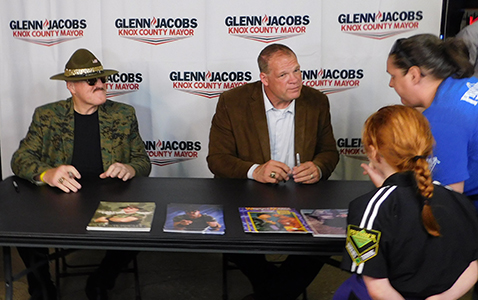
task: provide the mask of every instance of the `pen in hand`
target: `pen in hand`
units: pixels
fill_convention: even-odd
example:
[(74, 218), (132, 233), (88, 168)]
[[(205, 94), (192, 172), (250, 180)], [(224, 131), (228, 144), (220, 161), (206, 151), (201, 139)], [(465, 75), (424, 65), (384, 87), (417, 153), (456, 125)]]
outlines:
[(12, 183), (14, 187), (16, 192), (19, 193), (19, 187), (16, 181), (12, 181)]
[[(296, 166), (300, 166), (300, 154), (298, 153), (296, 153)], [(292, 170), (288, 175), (289, 179), (292, 178), (293, 178)], [(284, 182), (286, 181), (284, 178)]]

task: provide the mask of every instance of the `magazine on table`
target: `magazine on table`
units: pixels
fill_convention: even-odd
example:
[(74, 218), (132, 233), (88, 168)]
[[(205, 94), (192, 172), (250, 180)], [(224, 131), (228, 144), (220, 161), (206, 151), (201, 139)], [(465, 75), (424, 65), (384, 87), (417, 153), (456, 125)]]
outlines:
[(91, 220), (87, 226), (87, 230), (94, 231), (129, 231), (150, 232), (155, 210), (155, 202), (113, 202), (101, 201)]
[(314, 237), (324, 237), (341, 238), (345, 238), (346, 234), (347, 220), (348, 209), (301, 209), (300, 211), (307, 223), (311, 229)]
[(258, 233), (311, 233), (310, 229), (300, 213), (293, 208), (287, 207), (240, 207), (239, 210), (245, 232)]
[(220, 235), (224, 234), (226, 229), (224, 221), (223, 209), (222, 205), (195, 204), (175, 203), (170, 203), (167, 207), (167, 214), (165, 223), (163, 228), (163, 232), (187, 233), (212, 234), (218, 234)]

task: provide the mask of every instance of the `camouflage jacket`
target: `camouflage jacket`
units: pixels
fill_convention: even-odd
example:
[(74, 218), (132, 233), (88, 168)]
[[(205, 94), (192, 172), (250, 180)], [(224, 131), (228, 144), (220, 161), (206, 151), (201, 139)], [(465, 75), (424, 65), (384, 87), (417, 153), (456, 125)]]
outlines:
[[(48, 169), (71, 163), (73, 154), (74, 134), (74, 112), (72, 98), (44, 105), (35, 110), (32, 121), (26, 136), (20, 143), (19, 149), (14, 153), (11, 162), (12, 171), (18, 176), (34, 182), (33, 178)], [(116, 162), (128, 164), (134, 168), (137, 176), (148, 176), (151, 170), (151, 165), (138, 129), (138, 124), (133, 106), (107, 100), (98, 110), (103, 167), (106, 171), (110, 165)]]

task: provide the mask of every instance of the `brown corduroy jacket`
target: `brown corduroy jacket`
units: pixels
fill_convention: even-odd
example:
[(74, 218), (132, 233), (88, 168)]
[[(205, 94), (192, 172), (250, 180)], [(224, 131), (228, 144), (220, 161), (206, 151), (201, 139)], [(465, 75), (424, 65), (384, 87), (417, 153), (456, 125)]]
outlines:
[[(247, 172), (253, 164), (263, 164), (271, 159), (271, 154), (268, 130), (261, 82), (257, 81), (225, 92), (220, 97), (216, 108), (216, 112), (212, 120), (209, 139), (209, 151), (207, 159), (209, 169), (216, 177), (231, 178), (247, 178)], [(301, 162), (312, 161), (322, 170), (322, 179), (327, 179), (331, 174), (338, 163), (339, 157), (332, 129), (328, 98), (322, 92), (303, 85), (300, 97), (296, 98), (295, 117), (295, 152), (300, 154)]]

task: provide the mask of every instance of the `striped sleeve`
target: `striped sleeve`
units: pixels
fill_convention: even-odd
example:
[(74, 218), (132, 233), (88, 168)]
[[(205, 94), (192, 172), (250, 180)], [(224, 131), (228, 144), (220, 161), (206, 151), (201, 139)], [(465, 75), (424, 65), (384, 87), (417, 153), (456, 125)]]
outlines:
[(381, 206), (390, 195), (398, 186), (385, 186), (379, 189), (368, 202), (364, 211), (360, 218), (360, 224), (357, 226), (353, 224), (350, 224), (347, 229), (347, 234), (346, 249), (351, 259), (350, 271), (361, 274), (364, 268), (366, 261), (377, 255), (379, 246), (380, 235), (381, 235), (380, 231), (375, 230), (373, 226)]

